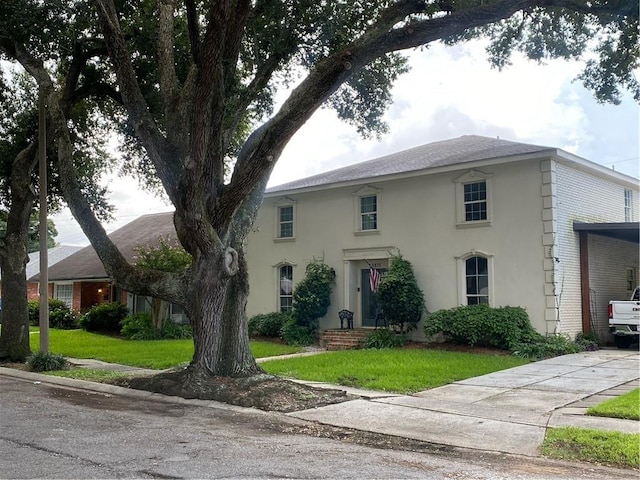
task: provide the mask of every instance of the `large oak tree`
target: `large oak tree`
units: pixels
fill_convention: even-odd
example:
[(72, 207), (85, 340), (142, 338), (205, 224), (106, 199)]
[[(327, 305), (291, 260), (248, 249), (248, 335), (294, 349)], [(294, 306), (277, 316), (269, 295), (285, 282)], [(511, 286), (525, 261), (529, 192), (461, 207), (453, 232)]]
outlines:
[[(73, 148), (63, 109), (56, 105), (55, 85), (26, 41), (17, 58), (49, 94), (49, 108), (58, 139), (59, 162), (66, 200), (115, 282), (125, 289), (162, 298), (183, 305), (193, 326), (195, 354), (186, 375), (249, 376), (260, 371), (249, 349), (245, 311), (249, 288), (243, 245), (257, 213), (268, 177), (290, 138), (324, 104), (334, 107), (342, 118), (355, 125), (364, 133), (385, 130), (380, 118), (390, 100), (390, 84), (406, 67), (397, 52), (439, 41), (455, 42), (484, 35), (492, 39), (488, 55), (498, 67), (506, 66), (512, 50), (520, 50), (536, 61), (551, 57), (578, 58), (591, 53), (582, 79), (602, 101), (615, 101), (621, 88), (629, 88), (640, 99), (639, 87), (633, 73), (638, 61), (638, 11), (636, 2), (591, 0), (367, 0), (363, 1), (271, 0), (160, 0), (154, 1), (94, 0), (95, 18), (109, 53), (110, 67), (127, 113), (131, 131), (145, 152), (148, 163), (175, 208), (174, 221), (180, 243), (193, 258), (192, 267), (180, 274), (144, 271), (128, 264), (108, 238), (81, 193), (71, 159)], [(276, 89), (295, 84), (288, 97), (274, 112), (273, 96)]]

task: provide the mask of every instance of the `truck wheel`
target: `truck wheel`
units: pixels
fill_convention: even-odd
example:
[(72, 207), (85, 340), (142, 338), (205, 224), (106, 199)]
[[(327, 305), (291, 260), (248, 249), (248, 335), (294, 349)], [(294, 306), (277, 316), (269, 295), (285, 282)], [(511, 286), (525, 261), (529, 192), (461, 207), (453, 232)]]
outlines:
[(614, 338), (615, 345), (619, 348), (624, 349), (629, 348), (630, 346), (633, 342), (634, 338), (631, 336), (615, 335)]

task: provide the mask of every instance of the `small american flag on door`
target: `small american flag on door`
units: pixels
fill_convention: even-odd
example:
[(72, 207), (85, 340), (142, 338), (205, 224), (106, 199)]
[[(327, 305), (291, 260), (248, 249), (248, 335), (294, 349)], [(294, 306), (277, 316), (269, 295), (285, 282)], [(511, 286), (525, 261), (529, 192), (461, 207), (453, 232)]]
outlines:
[(370, 288), (372, 293), (376, 293), (378, 288), (381, 276), (380, 272), (375, 268), (371, 266), (370, 266), (369, 270), (369, 274)]

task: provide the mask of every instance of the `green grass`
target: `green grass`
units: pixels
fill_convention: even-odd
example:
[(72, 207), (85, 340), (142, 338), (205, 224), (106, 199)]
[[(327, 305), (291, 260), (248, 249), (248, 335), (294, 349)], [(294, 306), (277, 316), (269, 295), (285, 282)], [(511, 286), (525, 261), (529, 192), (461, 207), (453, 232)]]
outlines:
[(640, 388), (637, 388), (628, 393), (606, 401), (588, 409), (587, 411), (587, 415), (609, 417), (636, 420), (640, 420)]
[[(189, 362), (193, 355), (194, 348), (192, 340), (164, 340), (134, 341), (91, 333), (81, 330), (62, 330), (50, 329), (49, 334), (49, 348), (52, 353), (57, 353), (66, 357), (95, 359), (108, 362), (153, 369), (165, 369)], [(251, 342), (251, 347), (255, 357), (259, 358), (298, 352), (302, 350), (298, 347), (264, 342)], [(31, 333), (30, 338), (31, 349), (35, 351), (39, 349), (39, 333)]]
[(542, 454), (548, 457), (558, 459), (589, 462), (627, 468), (640, 468), (640, 434), (633, 434), (611, 431), (604, 431), (571, 427), (548, 428), (542, 448)]
[(497, 356), (431, 350), (389, 349), (387, 350), (371, 350), (339, 351), (305, 357), (270, 361), (260, 364), (268, 373), (305, 380), (311, 380), (373, 390), (403, 393), (411, 393), (444, 385), (452, 382), (525, 364), (527, 360), (510, 356)]

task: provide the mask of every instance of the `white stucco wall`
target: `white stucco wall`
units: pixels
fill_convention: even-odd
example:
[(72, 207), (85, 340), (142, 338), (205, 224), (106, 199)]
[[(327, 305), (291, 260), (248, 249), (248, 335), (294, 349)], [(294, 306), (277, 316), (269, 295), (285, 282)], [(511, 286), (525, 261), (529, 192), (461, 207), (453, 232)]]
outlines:
[[(277, 265), (285, 261), (294, 264), (294, 282), (303, 279), (306, 264), (316, 258), (321, 258), (335, 269), (337, 274), (330, 311), (321, 324), (322, 329), (339, 326), (337, 312), (346, 306), (359, 313), (359, 270), (367, 265), (355, 260), (362, 257), (386, 267), (386, 252), (397, 250), (413, 264), (418, 282), (424, 293), (428, 309), (432, 311), (460, 305), (459, 286), (462, 282), (459, 257), (474, 251), (487, 255), (491, 259), (492, 273), (490, 282), (492, 306), (508, 305), (525, 307), (539, 332), (545, 329), (545, 306), (543, 256), (542, 187), (541, 160), (529, 160), (516, 163), (476, 167), (477, 171), (491, 176), (492, 225), (473, 228), (456, 227), (456, 198), (455, 179), (468, 172), (469, 168), (410, 178), (368, 183), (371, 187), (379, 189), (379, 232), (370, 234), (354, 234), (355, 203), (353, 194), (368, 184), (364, 184), (307, 193), (287, 193), (288, 199), (283, 199), (282, 195), (266, 199), (257, 218), (256, 231), (249, 236), (247, 251), (251, 290), (248, 306), (248, 315), (273, 311), (277, 308)], [(274, 241), (276, 216), (274, 206), (283, 201), (295, 200), (296, 214), (296, 237), (294, 241)]]
[[(558, 331), (573, 336), (582, 330), (582, 318), (580, 276), (580, 259), (579, 236), (573, 229), (574, 221), (589, 223), (625, 222), (624, 205), (624, 189), (632, 189), (634, 199), (633, 221), (638, 221), (638, 212), (639, 190), (637, 185), (623, 180), (616, 180), (608, 176), (580, 168), (580, 166), (555, 161), (557, 226), (555, 233), (555, 255), (558, 260), (555, 266), (556, 293), (559, 297), (559, 316)], [(611, 279), (603, 278), (595, 282), (604, 293), (604, 287)], [(598, 242), (595, 251), (601, 253), (605, 251)], [(605, 257), (601, 255), (600, 260), (605, 261)]]

